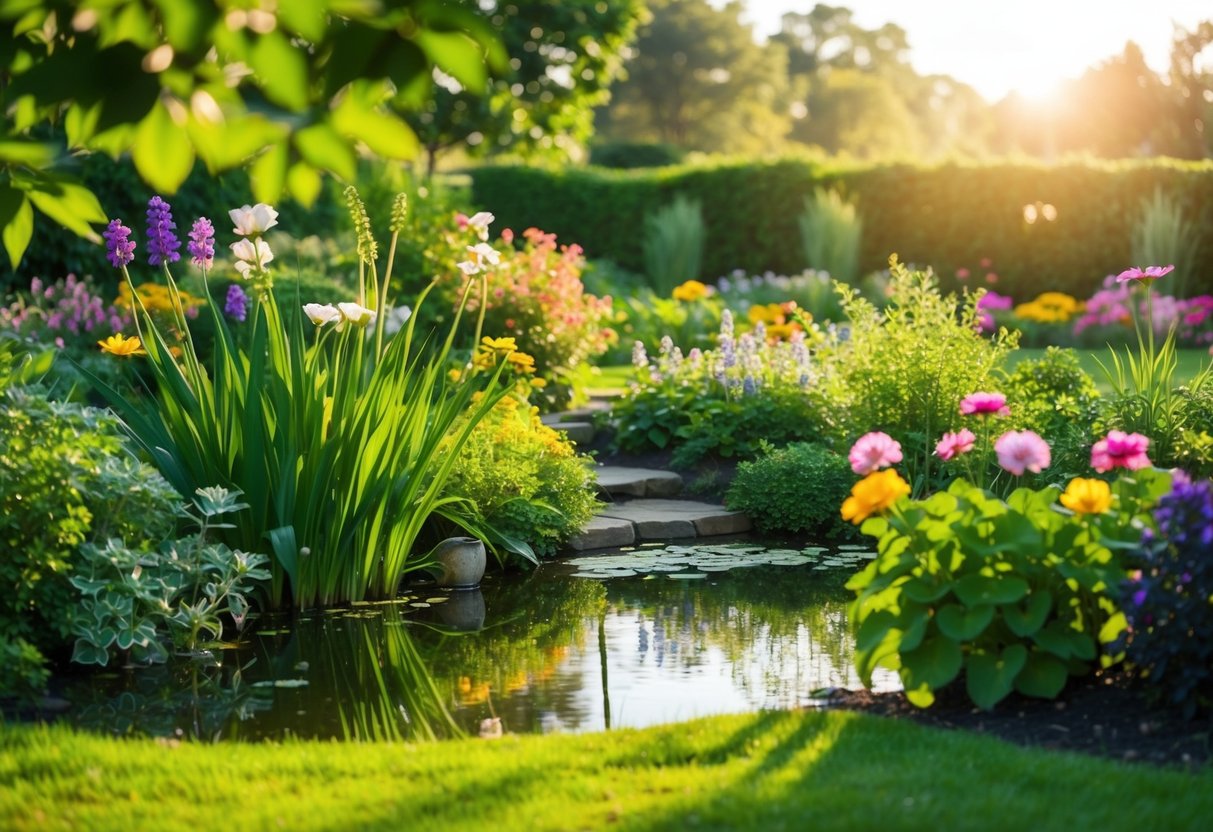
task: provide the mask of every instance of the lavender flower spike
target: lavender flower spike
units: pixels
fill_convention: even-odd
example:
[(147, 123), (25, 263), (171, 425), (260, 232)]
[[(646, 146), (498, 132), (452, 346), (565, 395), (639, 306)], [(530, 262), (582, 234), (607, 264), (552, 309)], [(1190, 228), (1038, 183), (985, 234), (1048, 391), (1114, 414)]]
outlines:
[(115, 219), (110, 222), (103, 233), (107, 251), (107, 257), (115, 268), (123, 268), (133, 260), (136, 243), (129, 239), (132, 230), (122, 225), (121, 220)]
[(244, 322), (247, 315), (248, 297), (239, 284), (234, 283), (229, 285), (225, 300), (224, 313), (235, 321)]
[(214, 227), (208, 218), (202, 217), (195, 221), (189, 234), (190, 241), (187, 245), (187, 249), (192, 258), (193, 265), (203, 269), (210, 269), (213, 264), (214, 254)]
[(181, 243), (174, 234), (176, 227), (170, 211), (171, 206), (156, 195), (149, 202), (147, 213), (148, 263), (153, 266), (178, 262), (181, 256), (177, 253)]

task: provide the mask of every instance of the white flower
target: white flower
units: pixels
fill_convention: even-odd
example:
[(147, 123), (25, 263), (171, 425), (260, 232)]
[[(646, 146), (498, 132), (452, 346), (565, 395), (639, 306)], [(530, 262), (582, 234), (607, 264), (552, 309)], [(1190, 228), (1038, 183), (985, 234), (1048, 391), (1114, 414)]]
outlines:
[(472, 259), (478, 263), (487, 262), (492, 265), (497, 265), (500, 261), (500, 254), (484, 241), (474, 246), (468, 247), (468, 251), (473, 254)]
[(260, 234), (277, 224), (278, 212), (272, 207), (263, 203), (259, 203), (254, 206), (245, 205), (238, 209), (229, 210), (229, 215), (235, 226), (234, 233), (244, 236), (251, 236)]
[(411, 309), (407, 306), (399, 306), (392, 309), (387, 315), (384, 325), (384, 332), (389, 335), (393, 334), (401, 330), (411, 316)]
[(326, 304), (310, 303), (303, 305), (303, 310), (311, 322), (318, 327), (337, 320), (341, 317), (341, 313), (334, 305)]
[(268, 245), (262, 239), (242, 239), (230, 245), (233, 255), (238, 259), (234, 266), (244, 279), (248, 279), (251, 271), (264, 272), (268, 263), (273, 260), (273, 254)]
[(464, 274), (470, 277), (471, 276), (479, 273), (481, 269), (478, 263), (470, 261), (463, 261), (457, 264), (457, 266)]
[(488, 212), (481, 211), (475, 214), (468, 219), (468, 226), (476, 230), (479, 237), (482, 241), (487, 241), (488, 237), (488, 227), (495, 219), (494, 215)]
[(372, 310), (353, 302), (344, 302), (337, 305), (343, 320), (357, 326), (367, 326), (374, 320), (376, 313)]

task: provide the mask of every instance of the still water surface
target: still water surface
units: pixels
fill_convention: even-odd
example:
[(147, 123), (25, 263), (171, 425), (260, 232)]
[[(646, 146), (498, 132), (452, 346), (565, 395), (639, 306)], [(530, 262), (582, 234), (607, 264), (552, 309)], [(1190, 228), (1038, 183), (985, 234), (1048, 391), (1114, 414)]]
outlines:
[[(162, 667), (95, 674), (67, 688), (73, 707), (67, 718), (78, 725), (108, 732), (223, 739), (442, 737), (484, 730), (514, 732), (590, 731), (679, 721), (705, 715), (808, 706), (821, 688), (858, 686), (846, 616), (845, 580), (863, 561), (863, 554), (750, 548), (667, 549), (620, 553), (621, 559), (546, 564), (532, 575), (488, 575), (480, 590), (453, 593), (420, 586), (397, 602), (362, 605), (300, 616), (292, 621), (266, 621), (238, 646), (215, 652), (214, 663), (181, 660)], [(897, 687), (895, 674), (877, 677), (878, 687)]]

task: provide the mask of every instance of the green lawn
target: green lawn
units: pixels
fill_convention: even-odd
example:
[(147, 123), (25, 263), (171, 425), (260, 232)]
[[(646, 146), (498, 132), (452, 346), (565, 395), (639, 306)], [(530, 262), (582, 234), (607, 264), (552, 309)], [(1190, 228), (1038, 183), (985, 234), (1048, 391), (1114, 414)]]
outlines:
[[(1092, 376), (1103, 394), (1110, 391), (1105, 376), (1099, 365), (1100, 360), (1111, 369), (1110, 352), (1108, 348), (1100, 349), (1081, 349), (1075, 350), (1083, 369)], [(1211, 358), (1207, 351), (1198, 349), (1183, 349), (1177, 351), (1178, 363), (1175, 378), (1178, 383), (1186, 382), (1196, 375), (1204, 364), (1208, 364)], [(1007, 368), (1011, 369), (1021, 361), (1040, 358), (1045, 354), (1045, 348), (1021, 348), (1012, 353), (1007, 362)], [(1121, 348), (1119, 351), (1123, 358), (1125, 349)]]
[(255, 745), (198, 745), (116, 740), (46, 728), (0, 728), (0, 828), (8, 830), (264, 829), (551, 830), (601, 829), (922, 830), (992, 829), (1083, 830), (1198, 829), (1213, 815), (1213, 769), (1194, 774), (1052, 752), (1027, 750), (985, 737), (855, 714), (802, 712), (719, 717), (652, 729), (569, 736), (469, 740), (427, 745), (307, 742)]

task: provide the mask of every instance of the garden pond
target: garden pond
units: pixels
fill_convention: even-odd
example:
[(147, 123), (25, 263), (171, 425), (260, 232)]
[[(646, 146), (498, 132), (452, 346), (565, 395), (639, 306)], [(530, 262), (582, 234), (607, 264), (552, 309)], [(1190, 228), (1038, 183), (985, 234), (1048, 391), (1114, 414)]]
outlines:
[[(247, 637), (213, 652), (213, 658), (177, 659), (166, 665), (129, 670), (113, 669), (66, 681), (62, 694), (72, 705), (63, 718), (79, 727), (107, 732), (216, 740), (251, 740), (302, 737), (351, 739), (447, 737), (461, 733), (588, 731), (680, 721), (711, 714), (813, 706), (824, 689), (860, 685), (852, 663), (853, 642), (846, 618), (846, 578), (875, 554), (865, 546), (775, 548), (750, 542), (688, 545), (655, 544), (548, 563), (529, 575), (489, 574), (478, 591), (442, 591), (431, 585), (414, 586), (394, 601), (365, 603), (283, 619), (264, 618)], [(875, 683), (886, 690), (900, 688), (896, 673), (878, 674)]]

